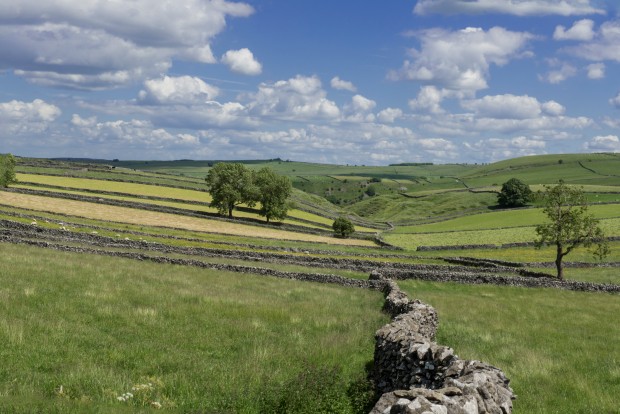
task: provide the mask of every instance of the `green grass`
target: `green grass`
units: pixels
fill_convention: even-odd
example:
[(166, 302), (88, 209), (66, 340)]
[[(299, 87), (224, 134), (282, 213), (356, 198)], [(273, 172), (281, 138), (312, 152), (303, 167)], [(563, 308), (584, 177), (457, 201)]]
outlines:
[(511, 380), (511, 386), (519, 397), (514, 403), (514, 413), (611, 413), (618, 411), (617, 398), (620, 393), (620, 355), (617, 346), (620, 340), (620, 330), (615, 315), (620, 315), (620, 301), (618, 295), (573, 292), (549, 289), (534, 289), (464, 285), (410, 281), (402, 281), (398, 284), (413, 298), (418, 298), (436, 308), (440, 318), (438, 342), (453, 347), (460, 358), (481, 360), (501, 368)]
[[(485, 193), (475, 193), (458, 190), (460, 191), (426, 193), (410, 198), (400, 195), (386, 195), (368, 199), (351, 206), (351, 210), (363, 217), (378, 221), (389, 221), (396, 224), (409, 222), (413, 220), (436, 219), (443, 216), (459, 215), (465, 212), (472, 212), (488, 211), (488, 207), (496, 204), (497, 198), (495, 194)], [(406, 231), (409, 227), (398, 226)]]
[[(346, 383), (362, 377), (365, 364), (372, 359), (373, 332), (387, 320), (380, 312), (383, 297), (377, 292), (224, 272), (217, 272), (86, 255), (80, 255), (2, 244), (3, 260), (0, 266), (0, 362), (0, 394), (3, 408), (13, 412), (110, 412), (129, 407), (133, 410), (143, 402), (157, 401), (174, 412), (261, 412), (266, 390), (285, 390), (309, 364), (319, 372), (338, 366)], [(120, 402), (116, 398), (131, 390), (133, 385), (153, 383), (152, 390), (133, 392), (137, 396), (128, 402)]]
[[(452, 231), (438, 231), (426, 233), (384, 233), (383, 237), (387, 242), (408, 250), (413, 250), (420, 246), (448, 246), (471, 245), (499, 245), (517, 242), (533, 242), (537, 236), (534, 227), (509, 227), (511, 228), (480, 230), (468, 230), (460, 229)], [(620, 234), (620, 219), (604, 219), (600, 221), (601, 227), (607, 236), (616, 236)]]

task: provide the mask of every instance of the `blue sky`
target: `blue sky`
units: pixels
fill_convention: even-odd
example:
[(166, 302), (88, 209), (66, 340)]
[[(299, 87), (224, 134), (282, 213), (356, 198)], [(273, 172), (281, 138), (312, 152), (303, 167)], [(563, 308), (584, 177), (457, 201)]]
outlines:
[(620, 152), (620, 19), (616, 2), (609, 0), (348, 0), (326, 1), (290, 0), (126, 0), (10, 0), (0, 3), (0, 147), (0, 153), (9, 152), (22, 156), (139, 159), (257, 159), (274, 158), (343, 164), (374, 165), (403, 162), (480, 163), (533, 154), (588, 152)]

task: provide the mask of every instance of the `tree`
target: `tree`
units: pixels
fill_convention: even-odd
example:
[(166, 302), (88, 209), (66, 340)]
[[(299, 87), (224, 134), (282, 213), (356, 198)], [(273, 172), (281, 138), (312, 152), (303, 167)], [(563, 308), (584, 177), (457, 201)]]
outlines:
[(257, 201), (260, 202), (261, 207), (259, 211), (260, 215), (265, 217), (268, 223), (272, 219), (281, 220), (286, 218), (289, 206), (287, 200), (290, 196), (292, 192), (292, 186), (288, 177), (283, 176), (276, 174), (270, 167), (264, 167), (255, 174), (254, 182), (258, 190), (258, 197)]
[(349, 237), (355, 230), (353, 223), (348, 219), (344, 217), (338, 217), (334, 222), (332, 226), (336, 236), (340, 237), (345, 238)]
[(539, 237), (535, 242), (536, 247), (540, 248), (544, 245), (556, 245), (556, 257), (555, 262), (558, 278), (563, 280), (563, 270), (562, 261), (565, 256), (578, 246), (589, 248), (596, 244), (593, 254), (600, 259), (604, 258), (610, 251), (602, 230), (592, 215), (588, 213), (588, 206), (582, 189), (570, 186), (560, 181), (559, 185), (552, 187), (546, 186), (542, 196), (545, 206), (543, 211), (551, 223), (536, 225), (536, 232)]
[(0, 155), (0, 188), (5, 188), (12, 184), (17, 182), (15, 171), (16, 160), (12, 154), (7, 154), (5, 155)]
[(211, 206), (217, 208), (220, 214), (227, 214), (231, 219), (234, 207), (240, 204), (245, 204), (249, 207), (254, 207), (257, 197), (257, 189), (253, 182), (253, 176), (251, 171), (246, 168), (243, 164), (237, 163), (222, 163), (216, 164), (208, 173), (206, 179), (208, 190), (212, 197)]
[(504, 183), (498, 196), (498, 203), (500, 207), (505, 208), (523, 207), (532, 199), (532, 192), (529, 186), (517, 178), (512, 178)]

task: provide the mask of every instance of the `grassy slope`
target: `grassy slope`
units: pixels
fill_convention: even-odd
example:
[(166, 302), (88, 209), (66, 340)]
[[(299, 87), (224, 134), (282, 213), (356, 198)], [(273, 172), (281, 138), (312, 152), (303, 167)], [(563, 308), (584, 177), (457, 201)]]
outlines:
[[(516, 412), (590, 412), (579, 398), (575, 409), (553, 398), (543, 398), (547, 392), (566, 396), (568, 392), (582, 393), (593, 400), (601, 399), (606, 408), (612, 394), (603, 389), (598, 391), (600, 381), (589, 378), (593, 373), (575, 361), (574, 349), (584, 349), (582, 338), (573, 338), (566, 332), (586, 332), (594, 342), (596, 355), (612, 351), (600, 346), (600, 333), (606, 328), (612, 341), (618, 334), (617, 326), (589, 327), (598, 322), (608, 302), (605, 295), (589, 312), (567, 321), (562, 314), (574, 315), (579, 304), (581, 309), (588, 309), (601, 296), (541, 290), (515, 290), (475, 286), (470, 287), (403, 282), (412, 294), (438, 307), (442, 325), (446, 321), (447, 325), (440, 334), (441, 341), (455, 348), (460, 356), (492, 362), (508, 372), (518, 393), (531, 393), (542, 396), (540, 405), (527, 398), (520, 409), (521, 399), (515, 402)], [(444, 179), (438, 171), (439, 166), (401, 167), (408, 169), (411, 179), (426, 174), (427, 181), (407, 181), (411, 196), (421, 195), (435, 199), (422, 208), (420, 199), (412, 198), (398, 204), (387, 196), (377, 197), (367, 201), (381, 200), (374, 217), (387, 217), (389, 213), (400, 214), (399, 221), (410, 222), (428, 216), (429, 209), (436, 208), (433, 212), (439, 219), (454, 216), (455, 210), (441, 211), (443, 202), (447, 210), (457, 204), (456, 214), (479, 212), (486, 209), (485, 204), (474, 199), (480, 194), (459, 198), (449, 198), (469, 193), (445, 191), (451, 189), (463, 189), (462, 184), (446, 177), (452, 173), (457, 174), (469, 185), (482, 189), (493, 184), (499, 184), (512, 177), (531, 177), (533, 184), (555, 182), (558, 178), (566, 178), (573, 182), (607, 187), (588, 187), (593, 193), (591, 197), (617, 189), (616, 177), (606, 177), (600, 174), (614, 175), (620, 158), (607, 155), (589, 155), (561, 156), (563, 163), (559, 164), (555, 156), (527, 157), (486, 166), (442, 166)], [(531, 231), (532, 227), (524, 227), (508, 231), (493, 229), (507, 221), (512, 225), (531, 225), (537, 214), (534, 209), (517, 212), (504, 213), (503, 219), (493, 220), (494, 215), (483, 214), (428, 226), (423, 230), (436, 232), (430, 235), (394, 234), (403, 239), (404, 246), (415, 247), (410, 240), (415, 237), (437, 237), (435, 244), (477, 243), (475, 235), (484, 243), (499, 235), (510, 241), (532, 241), (531, 233), (524, 236), (517, 233)], [(276, 165), (288, 168), (290, 173), (316, 174), (320, 169), (341, 179), (348, 174), (363, 177), (382, 174), (383, 180), (389, 180), (390, 167), (381, 167), (370, 171), (360, 167), (329, 166), (283, 162)], [(503, 250), (440, 252), (431, 255), (467, 255), (518, 261), (549, 261), (552, 256), (548, 250), (537, 251), (529, 248)], [(613, 269), (569, 269), (567, 277), (582, 280), (619, 283), (617, 272)], [(568, 355), (549, 366), (549, 355), (539, 339), (553, 336), (553, 348)], [(539, 364), (544, 377), (533, 371), (535, 382), (514, 366), (524, 361)], [(532, 336), (524, 335), (530, 320), (515, 320), (515, 315), (522, 314), (541, 322), (533, 324)], [(617, 364), (608, 369), (611, 374), (602, 377), (614, 386), (618, 385)], [(599, 213), (606, 217), (614, 216), (617, 205), (601, 206)], [(548, 373), (569, 372), (569, 379), (579, 385), (574, 386)], [(576, 250), (567, 260), (590, 260), (582, 250)], [(473, 315), (459, 320), (458, 315), (471, 304)], [(526, 354), (522, 360), (506, 360), (506, 354)], [(618, 243), (614, 243), (611, 260), (618, 261)], [(501, 302), (492, 306), (480, 300), (494, 297)], [(586, 369), (586, 375), (576, 378), (575, 367)], [(307, 197), (311, 204), (320, 204), (319, 198)], [(445, 232), (455, 225), (461, 231), (454, 233)], [(610, 219), (610, 223), (618, 230), (618, 219)], [(594, 370), (606, 369), (593, 361)], [(549, 297), (549, 309), (544, 307), (545, 296)], [(506, 301), (506, 311), (496, 312)], [(413, 227), (403, 230), (409, 232), (421, 231)], [(179, 172), (173, 165), (169, 165), (169, 171)], [(192, 165), (197, 174), (205, 174)], [(352, 249), (333, 245), (334, 249)], [(238, 241), (246, 235), (233, 236)], [(595, 174), (581, 165), (599, 172)], [(493, 194), (485, 194), (487, 202)], [(553, 411), (560, 406), (562, 411)], [(498, 352), (487, 352), (491, 348)]]
[(14, 412), (109, 412), (140, 404), (138, 396), (126, 403), (116, 399), (137, 384), (154, 383), (155, 390), (149, 392), (147, 402), (156, 401), (178, 412), (260, 412), (259, 397), (267, 390), (293, 378), (304, 368), (304, 362), (321, 367), (340, 366), (347, 379), (363, 376), (365, 364), (372, 359), (372, 333), (387, 320), (380, 312), (382, 297), (376, 292), (255, 276), (135, 262), (121, 259), (73, 254), (2, 244), (3, 259), (0, 265), (0, 388), (3, 410)]
[(485, 361), (501, 368), (512, 381), (511, 385), (519, 397), (514, 403), (514, 413), (613, 413), (618, 409), (616, 396), (620, 394), (620, 355), (617, 348), (620, 337), (617, 320), (609, 315), (620, 315), (620, 301), (616, 295), (581, 293), (547, 289), (531, 289), (485, 286), (474, 286), (404, 281), (398, 284), (411, 295), (433, 305), (441, 316), (437, 340), (454, 348), (460, 357)]

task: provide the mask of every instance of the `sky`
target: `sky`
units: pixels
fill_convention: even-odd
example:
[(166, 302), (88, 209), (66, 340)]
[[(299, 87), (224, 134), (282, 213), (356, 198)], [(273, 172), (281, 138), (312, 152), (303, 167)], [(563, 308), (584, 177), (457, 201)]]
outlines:
[(566, 153), (620, 152), (620, 4), (614, 0), (47, 0), (3, 0), (0, 4), (0, 153), (37, 157), (67, 157), (133, 160), (230, 160), (279, 158), (297, 161), (358, 165), (383, 165), (406, 162), (461, 163), (485, 163), (526, 155)]

